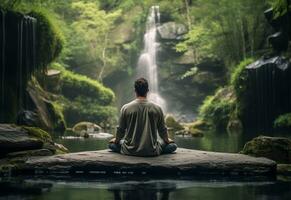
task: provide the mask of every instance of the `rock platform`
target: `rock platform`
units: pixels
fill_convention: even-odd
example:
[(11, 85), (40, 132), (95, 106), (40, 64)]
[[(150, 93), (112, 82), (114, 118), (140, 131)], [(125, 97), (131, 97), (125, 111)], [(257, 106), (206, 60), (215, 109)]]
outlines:
[(112, 176), (116, 175), (145, 176), (151, 175), (156, 176), (168, 176), (185, 175), (189, 176), (202, 175), (237, 176), (275, 176), (276, 172), (276, 162), (266, 158), (257, 158), (241, 154), (212, 152), (193, 150), (178, 148), (177, 153), (163, 155), (156, 157), (139, 157), (123, 155), (111, 152), (108, 150), (93, 151), (73, 153), (42, 157), (33, 157), (29, 158), (20, 166), (16, 169), (12, 169), (12, 172), (23, 174), (46, 175), (66, 175), (70, 176), (79, 175), (84, 176), (82, 175), (98, 176), (96, 175)]

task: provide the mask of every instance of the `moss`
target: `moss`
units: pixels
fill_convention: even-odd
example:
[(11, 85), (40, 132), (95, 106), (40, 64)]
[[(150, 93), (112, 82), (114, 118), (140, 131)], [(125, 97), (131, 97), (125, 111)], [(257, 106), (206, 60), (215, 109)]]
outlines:
[(274, 15), (273, 18), (275, 19), (280, 17), (284, 15), (289, 11), (291, 11), (291, 6), (290, 4), (288, 8), (288, 1), (286, 0), (276, 0), (272, 2), (272, 7), (274, 11)]
[(274, 122), (274, 128), (283, 129), (291, 129), (291, 113), (288, 113), (281, 115), (276, 118)]
[(246, 89), (248, 78), (249, 78), (248, 75), (247, 71), (245, 67), (255, 61), (251, 58), (249, 59), (243, 60), (235, 69), (231, 76), (231, 84), (233, 87), (238, 97), (242, 96), (245, 92), (247, 88)]
[(44, 142), (44, 143), (49, 142), (53, 141), (52, 140), (51, 136), (50, 135), (50, 134), (43, 130), (39, 128), (35, 127), (33, 127), (23, 126), (23, 128), (27, 131), (29, 135), (38, 139)]
[(236, 99), (234, 95), (233, 96), (233, 91), (231, 87), (227, 88), (222, 88), (218, 89), (214, 96), (208, 96), (204, 101), (202, 105), (199, 109), (199, 115), (201, 119), (208, 122), (214, 127), (219, 130), (226, 130), (228, 122), (235, 111), (236, 106), (235, 108)]
[(196, 120), (196, 121), (192, 123), (189, 125), (189, 129), (196, 129), (203, 130), (207, 130), (211, 129), (211, 125), (204, 120)]
[(73, 100), (77, 98), (77, 97), (84, 96), (94, 98), (98, 104), (103, 105), (107, 105), (112, 103), (115, 97), (114, 93), (111, 89), (107, 88), (97, 81), (89, 78), (83, 75), (80, 75), (75, 73), (68, 70), (67, 70), (59, 64), (56, 63), (52, 65), (52, 68), (57, 69), (61, 71), (61, 93), (67, 98), (71, 100)]
[(53, 129), (56, 130), (64, 131), (66, 128), (67, 127), (63, 112), (63, 107), (59, 102), (55, 101), (56, 102), (51, 102), (51, 104), (50, 108), (54, 126)]
[(33, 17), (37, 19), (36, 28), (36, 38), (37, 42), (36, 49), (37, 54), (36, 55), (36, 66), (39, 68), (44, 68), (55, 59), (57, 58), (57, 57), (61, 52), (64, 42), (64, 38), (62, 34), (53, 21), (52, 17), (50, 16), (48, 12), (43, 9), (35, 9), (28, 14)]
[(111, 106), (100, 106), (98, 103), (91, 99), (87, 99), (79, 98), (78, 99), (65, 104), (64, 109), (64, 114), (69, 127), (73, 127), (72, 126), (81, 121), (85, 121), (92, 122), (98, 124), (102, 122), (110, 122), (112, 118), (115, 114), (117, 111), (115, 107)]
[(184, 129), (184, 128), (181, 124), (177, 122), (173, 116), (169, 115), (170, 116), (167, 116), (165, 120), (167, 127), (171, 128), (175, 131)]
[(257, 157), (265, 157), (273, 160), (279, 163), (290, 163), (291, 161), (291, 157), (289, 156), (291, 152), (291, 140), (287, 138), (279, 137), (258, 136), (260, 137), (253, 138), (251, 141), (249, 141), (245, 144), (243, 150), (239, 153), (241, 153)]

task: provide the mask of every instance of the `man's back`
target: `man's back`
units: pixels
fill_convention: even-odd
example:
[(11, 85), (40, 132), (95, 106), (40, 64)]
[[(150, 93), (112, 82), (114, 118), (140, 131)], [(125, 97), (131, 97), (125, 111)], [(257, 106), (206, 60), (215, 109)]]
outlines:
[(121, 139), (125, 133), (124, 142), (121, 147), (121, 153), (129, 155), (144, 156), (153, 156), (160, 155), (162, 151), (161, 143), (158, 140), (158, 136), (157, 131), (163, 139), (165, 134), (167, 134), (167, 130), (165, 126), (163, 114), (161, 108), (157, 105), (145, 99), (137, 99), (123, 106), (121, 110), (121, 114), (120, 119), (119, 126), (117, 130), (117, 138)]

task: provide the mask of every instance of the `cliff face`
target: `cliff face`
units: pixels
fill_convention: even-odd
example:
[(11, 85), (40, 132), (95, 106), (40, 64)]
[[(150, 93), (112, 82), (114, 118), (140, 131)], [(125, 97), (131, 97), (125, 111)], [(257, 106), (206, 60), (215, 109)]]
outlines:
[[(60, 35), (58, 35), (53, 26), (46, 16), (40, 12), (31, 12), (28, 16), (14, 11), (0, 10), (0, 27), (1, 25), (0, 50), (0, 75), (1, 79), (0, 84), (0, 123), (14, 123), (17, 121), (23, 124), (29, 114), (24, 110), (29, 110), (34, 111), (39, 106), (35, 101), (35, 97), (44, 103), (43, 97), (37, 90), (31, 89), (37, 87), (37, 85), (33, 84), (28, 87), (28, 83), (36, 76), (42, 77), (47, 66), (51, 62), (58, 56), (62, 48), (62, 43)], [(47, 122), (42, 127), (48, 128), (54, 126)], [(34, 121), (32, 125), (39, 125), (38, 120), (27, 119)], [(64, 128), (64, 123), (60, 127)], [(27, 118), (33, 118), (32, 116)]]

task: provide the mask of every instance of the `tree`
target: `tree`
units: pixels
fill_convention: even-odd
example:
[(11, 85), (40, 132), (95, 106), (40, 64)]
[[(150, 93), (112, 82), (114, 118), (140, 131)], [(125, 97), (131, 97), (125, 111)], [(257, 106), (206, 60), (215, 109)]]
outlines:
[[(76, 12), (76, 16), (74, 22), (70, 25), (76, 34), (74, 38), (79, 38), (85, 40), (83, 42), (79, 41), (83, 45), (76, 45), (77, 51), (82, 58), (82, 54), (86, 54), (90, 61), (96, 62), (97, 73), (95, 77), (102, 81), (104, 71), (108, 63), (112, 61), (108, 55), (107, 50), (112, 45), (108, 39), (108, 35), (110, 31), (113, 27), (115, 21), (120, 15), (122, 11), (118, 10), (113, 12), (107, 13), (103, 10), (99, 10), (97, 3), (90, 2), (88, 3), (80, 1), (78, 2), (72, 2), (72, 9)], [(97, 65), (101, 63), (101, 67)]]

